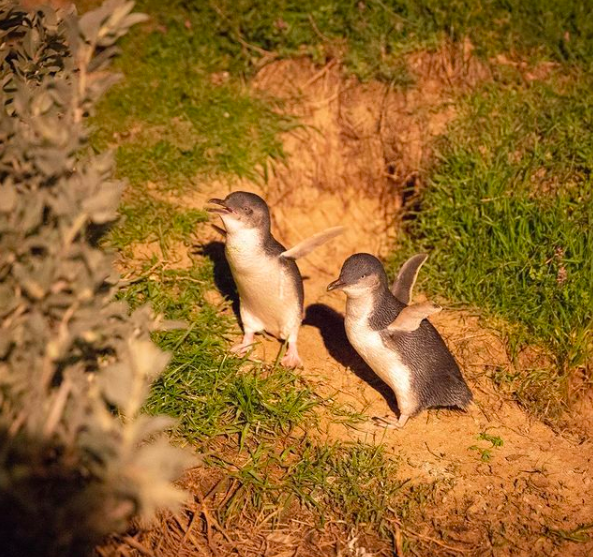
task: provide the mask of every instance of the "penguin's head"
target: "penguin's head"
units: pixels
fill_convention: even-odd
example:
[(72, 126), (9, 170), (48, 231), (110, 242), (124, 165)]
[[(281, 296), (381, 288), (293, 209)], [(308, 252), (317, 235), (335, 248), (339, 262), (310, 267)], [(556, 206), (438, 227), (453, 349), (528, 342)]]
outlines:
[(231, 233), (243, 229), (262, 229), (269, 232), (270, 228), (270, 216), (269, 209), (265, 201), (257, 195), (249, 192), (238, 191), (230, 194), (224, 199), (213, 198), (208, 201), (219, 206), (215, 208), (208, 208), (209, 213), (210, 212), (219, 214), (225, 226), (227, 232)]
[(345, 261), (342, 267), (339, 278), (328, 285), (327, 290), (343, 290), (348, 297), (354, 298), (366, 295), (378, 288), (382, 288), (387, 286), (387, 276), (380, 261), (375, 257), (366, 253), (359, 253), (351, 256)]

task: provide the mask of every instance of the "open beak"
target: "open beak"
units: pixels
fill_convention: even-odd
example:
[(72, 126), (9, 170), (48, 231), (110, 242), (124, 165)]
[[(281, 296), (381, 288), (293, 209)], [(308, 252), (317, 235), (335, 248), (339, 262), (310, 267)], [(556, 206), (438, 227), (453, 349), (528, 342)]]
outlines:
[(338, 279), (330, 283), (327, 287), (327, 291), (338, 290), (342, 289), (342, 288), (347, 285), (342, 280), (338, 278)]
[(226, 204), (224, 200), (217, 198), (212, 198), (208, 200), (208, 203), (216, 204), (221, 206), (220, 208), (216, 207), (208, 207), (206, 210), (211, 213), (228, 214), (233, 210), (226, 206)]

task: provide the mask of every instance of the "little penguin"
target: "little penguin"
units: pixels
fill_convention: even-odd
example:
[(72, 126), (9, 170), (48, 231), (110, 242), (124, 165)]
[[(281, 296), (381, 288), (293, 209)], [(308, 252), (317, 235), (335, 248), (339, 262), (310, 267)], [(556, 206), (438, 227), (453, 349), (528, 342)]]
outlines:
[(213, 198), (208, 202), (219, 206), (207, 210), (220, 215), (225, 230), (215, 227), (226, 236), (225, 253), (240, 297), (240, 312), (244, 335), (241, 343), (232, 347), (231, 351), (240, 355), (245, 354), (253, 343), (255, 334), (265, 331), (278, 338), (288, 342), (288, 348), (281, 362), (285, 367), (296, 367), (302, 365), (297, 348), (297, 339), (303, 316), (304, 292), (302, 278), (295, 260), (306, 255), (322, 244), (343, 232), (344, 227), (334, 227), (314, 235), (288, 250), (274, 238), (271, 232), (270, 211), (265, 201), (254, 193), (239, 191), (230, 194), (224, 199)]
[(393, 417), (380, 420), (390, 426), (403, 428), (409, 418), (430, 407), (457, 407), (463, 409), (469, 405), (473, 398), (456, 362), (439, 333), (426, 318), (442, 309), (429, 302), (408, 305), (411, 299), (411, 292), (420, 267), (426, 259), (427, 255), (419, 254), (409, 259), (403, 266), (391, 289), (388, 284), (387, 276), (380, 261), (370, 254), (359, 253), (349, 257), (343, 264), (339, 278), (328, 285), (327, 290), (343, 290), (347, 297), (345, 319), (345, 328), (349, 342), (372, 369), (395, 393), (400, 413), (399, 420)]

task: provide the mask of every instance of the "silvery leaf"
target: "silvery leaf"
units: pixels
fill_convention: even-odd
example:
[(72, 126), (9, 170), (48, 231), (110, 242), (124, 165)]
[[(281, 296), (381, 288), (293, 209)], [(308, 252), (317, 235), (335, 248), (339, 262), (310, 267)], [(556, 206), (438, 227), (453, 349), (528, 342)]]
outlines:
[(129, 368), (121, 362), (107, 367), (100, 372), (98, 378), (98, 383), (106, 399), (111, 403), (119, 408), (124, 407), (132, 394), (134, 383), (134, 378)]
[(13, 210), (16, 205), (17, 196), (15, 186), (7, 182), (3, 183), (5, 184), (0, 184), (0, 212), (9, 212)]
[(156, 379), (161, 373), (169, 361), (171, 355), (162, 351), (150, 340), (134, 339), (129, 342), (131, 358), (135, 373), (136, 373), (150, 381)]

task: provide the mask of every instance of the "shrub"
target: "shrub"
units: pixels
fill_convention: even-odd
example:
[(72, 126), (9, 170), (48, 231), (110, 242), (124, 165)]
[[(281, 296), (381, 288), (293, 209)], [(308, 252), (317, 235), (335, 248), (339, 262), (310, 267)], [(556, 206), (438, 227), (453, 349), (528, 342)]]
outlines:
[(111, 154), (94, 155), (87, 147), (88, 133), (84, 121), (101, 95), (116, 79), (105, 71), (116, 52), (115, 42), (134, 24), (143, 20), (143, 15), (130, 13), (134, 2), (112, 0), (79, 18), (73, 12), (44, 7), (29, 11), (10, 1), (0, 5), (1, 108), (0, 131), (0, 503), (2, 554), (6, 556), (84, 555), (106, 534), (124, 528), (134, 514), (150, 516), (156, 508), (179, 502), (183, 495), (170, 482), (181, 470), (186, 458), (157, 434), (170, 425), (168, 418), (140, 414), (151, 383), (164, 368), (169, 358), (150, 341), (150, 332), (160, 325), (146, 307), (129, 314), (126, 303), (114, 301), (117, 284), (111, 256), (103, 251), (98, 243), (115, 215), (124, 183), (112, 179), (113, 166)]

